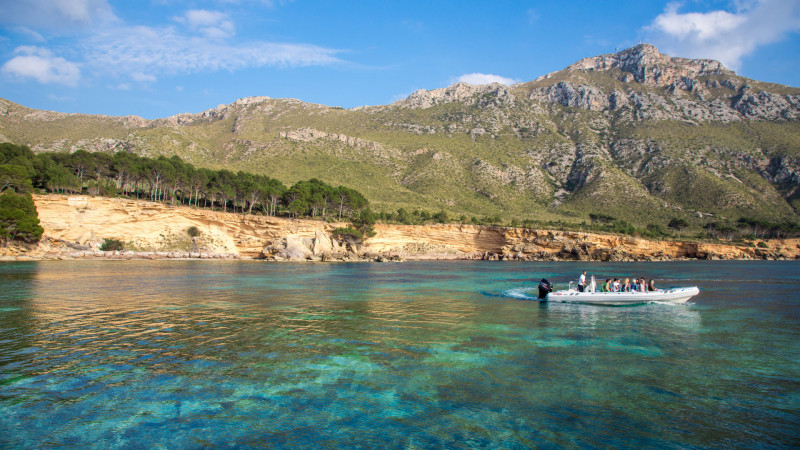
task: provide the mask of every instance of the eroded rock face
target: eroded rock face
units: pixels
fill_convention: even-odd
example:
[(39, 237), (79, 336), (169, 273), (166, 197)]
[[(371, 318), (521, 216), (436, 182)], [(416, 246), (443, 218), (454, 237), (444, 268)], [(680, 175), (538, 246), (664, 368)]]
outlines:
[(248, 97), (239, 99), (229, 105), (221, 104), (215, 108), (204, 111), (200, 113), (180, 113), (163, 119), (159, 119), (153, 122), (159, 125), (171, 125), (175, 126), (184, 125), (190, 125), (199, 121), (212, 120), (222, 120), (241, 110), (242, 108), (263, 103), (270, 100), (270, 97), (260, 96)]
[[(148, 258), (263, 258), (275, 260), (314, 261), (386, 261), (438, 259), (447, 260), (599, 260), (603, 261), (693, 259), (800, 259), (800, 239), (774, 240), (765, 248), (732, 245), (666, 241), (662, 242), (629, 237), (576, 232), (451, 224), (414, 226), (379, 224), (375, 226), (376, 235), (360, 245), (343, 244), (332, 238), (332, 231), (341, 224), (217, 212), (185, 207), (172, 207), (157, 203), (114, 198), (51, 195), (33, 197), (46, 235), (39, 246), (0, 249), (0, 256), (15, 258), (72, 258), (89, 257), (113, 259)], [(135, 252), (100, 252), (97, 248), (104, 238), (119, 239), (146, 250)], [(202, 232), (195, 242), (198, 249), (182, 250), (174, 248), (175, 242), (185, 235), (188, 226), (195, 226)]]
[(641, 44), (617, 53), (585, 58), (559, 72), (559, 77), (571, 80), (584, 80), (583, 73), (600, 72), (629, 86), (624, 92), (617, 88), (605, 93), (599, 86), (587, 82), (559, 81), (546, 86), (546, 81), (553, 73), (540, 79), (537, 87), (530, 90), (530, 99), (593, 111), (618, 112), (621, 117), (636, 120), (684, 120), (701, 122), (712, 121), (727, 123), (748, 119), (763, 120), (795, 120), (800, 118), (800, 95), (778, 94), (755, 88), (717, 61), (704, 59), (687, 59), (660, 54), (653, 45)]
[(669, 56), (659, 53), (657, 48), (649, 44), (640, 44), (617, 53), (585, 58), (572, 65), (568, 66), (567, 70), (601, 70), (620, 69), (623, 73), (621, 81), (632, 81), (623, 74), (631, 74), (634, 81), (650, 86), (668, 86), (674, 83), (692, 86), (691, 79), (702, 76), (723, 75), (735, 75), (735, 73), (725, 68), (719, 61), (704, 59), (689, 59)]
[(763, 91), (756, 93), (751, 92), (747, 88), (738, 99), (733, 104), (733, 108), (748, 118), (753, 118), (763, 120), (792, 120), (800, 118), (800, 96), (796, 95), (779, 95)]
[(544, 101), (561, 104), (563, 106), (576, 107), (587, 110), (596, 111), (602, 111), (609, 108), (612, 104), (615, 108), (619, 100), (615, 93), (613, 98), (604, 94), (600, 89), (589, 85), (571, 83), (563, 81), (543, 89), (537, 89), (532, 91), (529, 98), (536, 100)]
[(492, 105), (500, 106), (513, 104), (515, 97), (508, 91), (507, 87), (498, 83), (483, 85), (472, 85), (465, 83), (457, 83), (446, 88), (430, 90), (419, 90), (411, 94), (408, 98), (394, 103), (399, 106), (425, 109), (439, 104), (455, 102), (464, 102), (470, 104), (477, 104), (484, 107)]

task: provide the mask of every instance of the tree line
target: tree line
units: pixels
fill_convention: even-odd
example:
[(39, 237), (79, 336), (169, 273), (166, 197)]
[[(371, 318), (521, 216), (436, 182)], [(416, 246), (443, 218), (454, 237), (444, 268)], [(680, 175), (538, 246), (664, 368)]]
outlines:
[[(443, 211), (432, 213), (417, 209), (411, 211), (401, 208), (394, 212), (371, 212), (366, 198), (358, 191), (342, 186), (335, 187), (315, 178), (298, 182), (288, 187), (278, 180), (262, 175), (239, 171), (198, 168), (176, 156), (151, 158), (139, 156), (128, 152), (108, 153), (92, 153), (82, 150), (71, 153), (34, 153), (27, 147), (4, 142), (0, 147), (0, 244), (5, 245), (12, 241), (36, 242), (43, 234), (31, 195), (36, 190), (56, 193), (119, 196), (227, 211), (275, 216), (306, 217), (351, 221), (355, 231), (343, 230), (344, 234), (368, 236), (376, 220), (405, 224), (445, 223), (456, 222), (483, 225), (503, 225), (501, 216), (478, 218), (451, 218)], [(528, 219), (523, 221), (511, 220), (511, 227), (552, 227), (562, 229), (582, 229), (657, 238), (669, 236), (668, 228), (680, 236), (683, 229), (691, 227), (684, 219), (674, 218), (666, 225), (652, 224), (640, 229), (620, 219), (602, 214), (590, 213), (590, 223), (544, 222)], [(800, 225), (795, 222), (772, 223), (753, 218), (743, 217), (734, 222), (724, 221), (706, 223), (693, 237), (701, 239), (723, 239), (728, 240), (781, 238), (800, 236)]]
[[(123, 151), (112, 154), (79, 150), (73, 153), (34, 153), (27, 147), (4, 142), (0, 147), (0, 193), (31, 198), (30, 193), (36, 189), (52, 193), (120, 196), (234, 212), (346, 220), (356, 217), (369, 206), (368, 200), (359, 191), (343, 186), (333, 186), (315, 178), (298, 182), (288, 188), (279, 180), (263, 175), (239, 171), (198, 168), (177, 156), (149, 158)], [(4, 226), (1, 236), (5, 245), (10, 240), (21, 240), (19, 225)], [(24, 240), (38, 240), (37, 236), (26, 234)], [(35, 207), (24, 215), (35, 217)]]
[(32, 179), (35, 173), (32, 162), (33, 153), (26, 147), (22, 147), (11, 144), (0, 144), (0, 244), (7, 246), (10, 241), (37, 242), (41, 237), (44, 230), (39, 224), (38, 214), (31, 195), (33, 191)]

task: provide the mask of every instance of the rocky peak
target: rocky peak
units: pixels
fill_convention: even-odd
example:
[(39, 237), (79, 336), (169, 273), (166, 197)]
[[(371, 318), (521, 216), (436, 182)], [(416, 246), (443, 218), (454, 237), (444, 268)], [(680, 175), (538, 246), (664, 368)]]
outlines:
[(253, 96), (239, 99), (228, 105), (220, 104), (215, 108), (209, 109), (200, 113), (180, 113), (164, 119), (158, 119), (158, 123), (163, 123), (174, 126), (179, 125), (189, 125), (201, 120), (221, 120), (227, 118), (235, 111), (246, 108), (249, 106), (256, 105), (269, 101), (272, 98), (264, 96)]
[(700, 76), (721, 75), (729, 75), (736, 76), (734, 72), (727, 69), (718, 61), (706, 59), (690, 59), (670, 56), (660, 53), (655, 46), (648, 44), (640, 44), (617, 53), (585, 58), (567, 67), (566, 71), (606, 71), (615, 68), (621, 70), (625, 74), (620, 80), (625, 82), (634, 81), (652, 86), (666, 86), (686, 79)]
[(479, 103), (483, 106), (488, 106), (478, 96), (481, 94), (487, 94), (493, 98), (488, 102), (498, 106), (512, 104), (515, 98), (508, 90), (506, 86), (498, 83), (494, 83), (482, 85), (473, 85), (460, 82), (446, 88), (427, 90), (422, 89), (413, 93), (406, 99), (395, 102), (395, 105), (403, 107), (424, 109), (429, 108), (438, 104), (456, 102), (463, 102), (467, 104), (474, 104)]
[(272, 99), (267, 96), (252, 96), (250, 97), (245, 97), (237, 100), (230, 105), (233, 106), (246, 106), (259, 104), (268, 101)]
[[(582, 59), (564, 70), (536, 80), (528, 94), (529, 99), (594, 111), (615, 112), (618, 117), (636, 120), (679, 120), (692, 123), (711, 121), (728, 123), (744, 119), (763, 120), (797, 120), (800, 116), (800, 93), (771, 92), (750, 86), (747, 79), (740, 77), (715, 60), (673, 57), (659, 53), (656, 47), (648, 44), (641, 44), (619, 52)], [(628, 84), (624, 87), (616, 86), (609, 92), (606, 84), (594, 81), (607, 77)], [(600, 76), (586, 76), (592, 72), (603, 72)], [(641, 89), (646, 85), (651, 89)]]

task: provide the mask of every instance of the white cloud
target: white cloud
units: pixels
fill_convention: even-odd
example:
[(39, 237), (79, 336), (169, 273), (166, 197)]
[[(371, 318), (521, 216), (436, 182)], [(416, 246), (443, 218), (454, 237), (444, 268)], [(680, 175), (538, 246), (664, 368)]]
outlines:
[(80, 70), (78, 64), (68, 61), (64, 58), (55, 56), (51, 51), (40, 47), (30, 46), (21, 46), (14, 50), (17, 55), (3, 65), (0, 69), (3, 73), (22, 79), (32, 78), (43, 84), (60, 84), (70, 86), (76, 86), (80, 78)]
[(134, 72), (131, 74), (131, 78), (135, 81), (142, 83), (151, 83), (157, 81), (157, 79), (154, 75), (147, 74), (140, 72)]
[(341, 62), (335, 55), (339, 51), (312, 45), (276, 43), (261, 41), (229, 44), (209, 38), (188, 36), (179, 32), (173, 27), (153, 28), (155, 27), (135, 27), (119, 28), (114, 31), (94, 34), (84, 42), (84, 49), (87, 55), (87, 63), (101, 71), (110, 71), (114, 73), (138, 73), (154, 76), (161, 73), (167, 74), (190, 73), (202, 71), (235, 70), (251, 67), (276, 66), (283, 67), (325, 65)]
[(70, 50), (75, 54), (70, 61), (58, 56), (41, 44), (37, 47), (19, 47), (13, 57), (0, 67), (3, 75), (24, 79), (33, 79), (43, 83), (55, 83), (73, 86), (78, 84), (82, 72), (102, 77), (117, 76), (116, 86), (123, 88), (156, 82), (161, 75), (169, 75), (263, 67), (294, 67), (328, 65), (342, 62), (337, 56), (341, 51), (314, 45), (258, 41), (243, 42), (234, 38), (237, 29), (230, 17), (224, 12), (202, 9), (192, 9), (172, 19), (176, 22), (173, 26), (125, 26), (113, 13), (107, 0), (0, 0), (0, 26), (10, 24), (22, 33), (41, 42), (49, 35), (60, 34), (68, 40)]
[(115, 21), (117, 20), (107, 0), (17, 0), (0, 2), (0, 22), (21, 27), (41, 28), (55, 31), (76, 28), (82, 29), (86, 27)]
[(226, 19), (226, 14), (217, 11), (199, 10), (188, 10), (185, 16), (186, 20), (191, 27), (199, 27), (216, 25)]
[(463, 75), (457, 78), (457, 81), (467, 83), (473, 85), (477, 85), (495, 83), (499, 83), (505, 85), (511, 85), (519, 81), (518, 80), (513, 79), (491, 74), (473, 73)]
[(719, 60), (728, 67), (734, 69), (740, 69), (742, 58), (754, 52), (757, 47), (782, 40), (788, 33), (800, 31), (800, 3), (796, 0), (740, 0), (735, 2), (736, 12), (731, 12), (718, 10), (705, 13), (679, 13), (680, 4), (671, 3), (645, 30), (653, 34), (651, 41), (662, 50), (670, 54), (694, 58), (709, 58)]
[(235, 34), (235, 28), (233, 22), (229, 20), (227, 15), (221, 12), (204, 10), (188, 10), (184, 16), (173, 18), (178, 22), (186, 24), (192, 31), (198, 31), (209, 38), (216, 39), (221, 39), (231, 37)]
[(45, 38), (39, 33), (29, 28), (25, 27), (15, 27), (14, 30), (22, 35), (35, 42), (45, 42)]
[(70, 101), (74, 101), (74, 98), (69, 96), (57, 96), (53, 94), (49, 94), (48, 97), (49, 98), (55, 101), (62, 102)]

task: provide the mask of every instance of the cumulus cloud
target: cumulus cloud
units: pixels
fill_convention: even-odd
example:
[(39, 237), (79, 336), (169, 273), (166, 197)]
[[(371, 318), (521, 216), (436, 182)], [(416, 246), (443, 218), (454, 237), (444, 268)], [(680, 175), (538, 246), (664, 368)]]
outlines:
[(757, 47), (780, 41), (789, 33), (800, 31), (800, 3), (796, 0), (742, 0), (735, 2), (736, 11), (732, 12), (719, 10), (702, 13), (691, 12), (685, 13), (679, 12), (680, 4), (675, 3), (669, 4), (663, 13), (656, 17), (652, 24), (644, 28), (647, 32), (652, 33), (651, 41), (666, 53), (693, 58), (709, 58), (719, 60), (729, 68), (740, 69), (742, 58), (754, 52)]
[(86, 40), (83, 47), (87, 57), (87, 64), (95, 67), (99, 70), (120, 73), (139, 73), (147, 75), (189, 73), (204, 71), (235, 70), (251, 67), (273, 66), (290, 67), (333, 64), (341, 61), (335, 55), (339, 51), (312, 45), (265, 42), (231, 43), (205, 37), (187, 36), (173, 27), (139, 27), (118, 28), (112, 32), (99, 32)]
[(28, 27), (55, 31), (92, 26), (117, 20), (107, 0), (17, 0), (15, 1), (1, 1), (0, 6), (0, 23), (9, 24), (13, 26)]
[(227, 15), (221, 12), (204, 10), (188, 10), (184, 16), (176, 17), (175, 20), (181, 23), (185, 23), (192, 30), (197, 31), (212, 39), (220, 39), (230, 37), (235, 34), (235, 28), (233, 22), (229, 20)]
[(134, 72), (131, 74), (131, 78), (135, 81), (142, 83), (151, 83), (157, 81), (156, 77), (150, 74), (146, 74), (141, 72)]
[(11, 76), (22, 79), (33, 79), (44, 84), (60, 84), (70, 86), (76, 86), (80, 78), (80, 69), (78, 65), (63, 58), (55, 56), (51, 51), (44, 48), (32, 46), (21, 46), (14, 50), (17, 55), (0, 67), (0, 71)]
[(498, 83), (505, 85), (511, 85), (519, 81), (517, 80), (492, 74), (472, 73), (463, 75), (457, 78), (457, 82), (463, 82), (468, 84), (475, 85)]
[(230, 71), (258, 67), (294, 67), (328, 65), (342, 62), (337, 56), (341, 51), (309, 44), (256, 41), (245, 42), (235, 39), (236, 28), (233, 22), (225, 12), (202, 9), (193, 9), (173, 18), (174, 26), (127, 26), (115, 17), (107, 0), (40, 0), (10, 1), (0, 0), (0, 24), (10, 23), (17, 29), (29, 31), (42, 42), (47, 40), (34, 29), (53, 34), (66, 31), (61, 35), (69, 40), (71, 51), (78, 55), (80, 63), (66, 60), (43, 47), (19, 47), (13, 57), (0, 67), (4, 75), (21, 79), (33, 79), (43, 83), (53, 83), (73, 86), (78, 84), (82, 72), (100, 76), (117, 76), (128, 80), (119, 80), (119, 89), (131, 88), (131, 83), (146, 84), (157, 82), (159, 76), (225, 70)]

